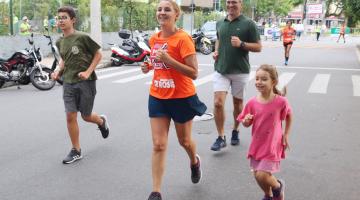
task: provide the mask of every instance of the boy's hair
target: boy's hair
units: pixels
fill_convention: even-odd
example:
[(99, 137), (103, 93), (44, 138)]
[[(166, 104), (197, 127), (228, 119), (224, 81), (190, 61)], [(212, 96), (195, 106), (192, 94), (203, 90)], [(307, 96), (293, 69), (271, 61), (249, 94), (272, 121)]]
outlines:
[(58, 10), (58, 14), (60, 12), (64, 12), (68, 14), (70, 17), (70, 19), (76, 18), (76, 14), (74, 8), (70, 6), (62, 6), (64, 7), (60, 7)]
[(178, 5), (176, 1), (172, 0), (160, 0), (159, 3), (163, 1), (166, 1), (170, 3), (178, 15), (178, 18), (177, 16), (176, 21), (178, 20), (181, 15), (181, 9), (179, 5)]
[(287, 88), (285, 85), (281, 92), (279, 89), (278, 91), (277, 87), (276, 87), (279, 81), (278, 77), (278, 73), (275, 66), (266, 64), (262, 64), (257, 70), (257, 71), (262, 70), (269, 73), (270, 77), (274, 82), (275, 80), (275, 84), (273, 88), (273, 92), (276, 94), (283, 96), (285, 96), (287, 92)]

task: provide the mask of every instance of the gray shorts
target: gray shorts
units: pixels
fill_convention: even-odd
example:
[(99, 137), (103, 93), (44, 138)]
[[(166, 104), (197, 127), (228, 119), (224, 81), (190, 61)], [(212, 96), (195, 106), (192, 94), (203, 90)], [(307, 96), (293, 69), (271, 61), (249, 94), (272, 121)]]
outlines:
[(244, 92), (249, 81), (249, 74), (227, 74), (223, 75), (215, 71), (213, 78), (213, 84), (214, 92), (223, 91), (227, 92), (231, 87), (231, 92), (232, 96), (238, 99), (243, 99), (244, 97)]
[(64, 83), (63, 86), (63, 98), (65, 107), (65, 111), (66, 113), (71, 112), (77, 112), (79, 111), (83, 116), (87, 116), (91, 115), (94, 103), (96, 92), (96, 81), (94, 80), (88, 81), (90, 80), (86, 81), (82, 81), (77, 83)]

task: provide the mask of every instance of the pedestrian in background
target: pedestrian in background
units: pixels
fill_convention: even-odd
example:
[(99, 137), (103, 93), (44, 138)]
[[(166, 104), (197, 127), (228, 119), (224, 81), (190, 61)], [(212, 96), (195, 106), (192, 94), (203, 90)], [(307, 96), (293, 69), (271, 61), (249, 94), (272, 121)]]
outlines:
[(74, 9), (68, 6), (65, 6), (58, 9), (59, 22), (58, 23), (63, 33), (63, 37), (56, 42), (56, 46), (58, 47), (61, 57), (59, 64), (59, 69), (52, 74), (52, 78), (56, 80), (62, 75), (64, 79), (63, 90), (63, 97), (65, 108), (67, 126), (72, 145), (72, 149), (62, 162), (65, 164), (69, 164), (82, 158), (79, 137), (79, 128), (77, 120), (77, 113), (80, 112), (83, 120), (92, 123), (97, 124), (103, 138), (107, 138), (109, 134), (109, 128), (107, 119), (105, 115), (99, 115), (93, 112), (93, 108), (96, 92), (96, 81), (97, 77), (94, 71), (102, 56), (100, 46), (87, 35), (74, 29), (74, 25), (76, 21), (76, 15)]
[(343, 23), (340, 29), (339, 36), (337, 41), (338, 43), (341, 37), (342, 37), (345, 44), (345, 34), (346, 30), (345, 23)]
[(206, 106), (198, 98), (192, 80), (196, 79), (198, 75), (198, 64), (194, 45), (191, 36), (184, 31), (176, 27), (176, 22), (179, 18), (181, 13), (180, 8), (174, 0), (162, 0), (158, 3), (156, 14), (157, 20), (160, 26), (160, 32), (154, 34), (150, 39), (151, 52), (150, 61), (147, 65), (143, 64), (141, 67), (143, 73), (148, 73), (150, 69), (154, 70), (148, 105), (153, 144), (152, 159), (152, 170), (153, 188), (148, 200), (161, 200), (161, 186), (165, 168), (165, 162), (168, 143), (168, 136), (171, 120), (174, 121), (177, 137), (180, 144), (186, 151), (190, 160), (189, 164), (191, 171), (191, 181), (195, 184), (199, 182), (201, 178), (200, 157), (197, 153), (195, 142), (192, 137), (192, 126), (194, 115), (200, 116), (206, 112)]
[(43, 22), (43, 26), (45, 34), (47, 31), (48, 33), (49, 23), (48, 16), (45, 16)]
[(283, 43), (285, 54), (285, 65), (288, 65), (289, 55), (290, 57), (290, 51), (293, 44), (293, 42), (295, 38), (296, 31), (292, 28), (292, 23), (289, 19), (289, 21), (287, 21), (286, 25), (282, 31)]
[(246, 17), (241, 13), (242, 5), (242, 0), (226, 0), (227, 14), (226, 19), (219, 20), (216, 25), (217, 33), (217, 40), (215, 44), (215, 50), (213, 56), (215, 63), (215, 72), (213, 80), (214, 94), (214, 112), (215, 122), (218, 134), (217, 138), (211, 147), (211, 150), (215, 151), (219, 151), (226, 146), (226, 137), (224, 132), (225, 116), (225, 100), (230, 87), (233, 98), (233, 114), (232, 118), (234, 123), (232, 129), (231, 145), (235, 145), (239, 144), (239, 122), (235, 119), (241, 112), (243, 105), (244, 92), (249, 79), (250, 66), (249, 61), (249, 51), (254, 52), (261, 52), (261, 42), (259, 33), (255, 23), (250, 19)]
[[(286, 92), (286, 88), (281, 93), (276, 87), (278, 83), (278, 74), (275, 67), (270, 65), (261, 65), (256, 72), (256, 77), (255, 86), (259, 93), (256, 97), (251, 98), (246, 104), (244, 109), (237, 119), (246, 127), (252, 126), (252, 137), (247, 156), (250, 161), (250, 166), (253, 172), (255, 178), (259, 186), (265, 194), (263, 200), (284, 200), (285, 182), (276, 178), (273, 174), (280, 171), (280, 160), (285, 158), (285, 151), (289, 146), (289, 139), (290, 129), (292, 122), (292, 113), (291, 108), (287, 100), (284, 96)], [(282, 129), (282, 121), (286, 121), (284, 132)]]
[(27, 36), (31, 34), (31, 24), (30, 26), (29, 21), (27, 17), (28, 16), (24, 16), (22, 19), (23, 22), (20, 25), (20, 35)]
[(321, 25), (320, 24), (316, 24), (315, 29), (316, 36), (316, 40), (319, 41), (319, 39), (321, 32)]

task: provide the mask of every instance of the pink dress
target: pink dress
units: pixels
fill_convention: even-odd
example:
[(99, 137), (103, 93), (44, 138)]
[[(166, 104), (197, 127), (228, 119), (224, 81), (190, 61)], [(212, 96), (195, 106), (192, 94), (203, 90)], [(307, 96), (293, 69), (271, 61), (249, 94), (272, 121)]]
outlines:
[(251, 165), (253, 169), (263, 170), (271, 172), (279, 171), (280, 164), (280, 160), (285, 158), (284, 146), (282, 144), (282, 137), (283, 133), (282, 126), (282, 121), (285, 120), (286, 116), (291, 113), (291, 108), (286, 98), (277, 94), (272, 101), (267, 103), (261, 103), (254, 97), (250, 99), (237, 119), (238, 121), (242, 121), (247, 114), (254, 114), (252, 126), (252, 138), (247, 157), (251, 159)]

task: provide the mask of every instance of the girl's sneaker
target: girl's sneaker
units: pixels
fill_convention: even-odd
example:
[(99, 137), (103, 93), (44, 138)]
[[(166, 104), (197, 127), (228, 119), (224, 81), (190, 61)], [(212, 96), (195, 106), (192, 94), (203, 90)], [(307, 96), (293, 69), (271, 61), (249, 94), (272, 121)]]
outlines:
[(277, 180), (280, 184), (280, 188), (277, 188), (272, 190), (273, 194), (273, 200), (284, 200), (285, 198), (285, 194), (284, 192), (285, 188), (285, 184), (284, 180), (279, 179)]
[(149, 197), (148, 200), (162, 200), (161, 194), (158, 192), (152, 192)]

